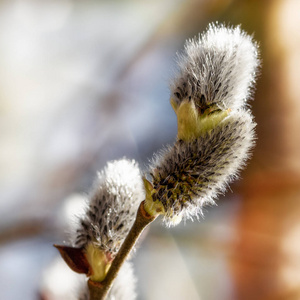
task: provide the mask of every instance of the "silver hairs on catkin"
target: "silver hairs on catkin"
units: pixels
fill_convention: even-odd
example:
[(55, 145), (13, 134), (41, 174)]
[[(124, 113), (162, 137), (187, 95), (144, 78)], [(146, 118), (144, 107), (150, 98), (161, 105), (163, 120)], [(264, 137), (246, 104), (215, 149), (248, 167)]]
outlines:
[(221, 109), (237, 109), (243, 107), (248, 99), (251, 95), (251, 91), (255, 81), (259, 64), (258, 53), (258, 46), (253, 40), (251, 36), (247, 35), (239, 26), (234, 28), (228, 28), (223, 25), (210, 24), (207, 31), (199, 36), (199, 38), (188, 40), (185, 45), (184, 53), (178, 56), (178, 64), (179, 68), (178, 73), (171, 83), (171, 96), (178, 104), (186, 98), (193, 99), (197, 107), (204, 111), (210, 106), (214, 105)]
[(197, 139), (187, 142), (180, 140), (176, 141), (173, 147), (168, 148), (164, 152), (157, 156), (157, 159), (152, 166), (151, 171), (153, 190), (152, 195), (153, 201), (159, 200), (162, 204), (165, 212), (165, 216), (164, 220), (167, 225), (174, 225), (177, 216), (186, 218), (190, 218), (202, 214), (202, 209), (205, 204), (214, 204), (214, 200), (219, 193), (225, 191), (227, 185), (237, 174), (244, 164), (249, 155), (249, 150), (253, 147), (254, 130), (255, 124), (249, 112), (242, 109), (232, 113), (213, 129)]
[(109, 162), (103, 171), (99, 173), (92, 192), (89, 196), (86, 210), (82, 217), (79, 218), (78, 226), (73, 239), (73, 245), (77, 247), (86, 247), (88, 243), (92, 243), (98, 248), (114, 257), (128, 233), (134, 221), (139, 204), (144, 200), (144, 190), (140, 172), (137, 163), (126, 159)]
[(175, 144), (159, 154), (150, 169), (151, 181), (145, 180), (146, 194), (146, 207), (149, 212), (163, 214), (166, 225), (176, 225), (182, 218), (190, 218), (201, 215), (203, 206), (208, 203), (213, 204), (216, 197), (220, 192), (224, 192), (228, 183), (236, 177), (239, 170), (244, 166), (250, 150), (254, 144), (254, 129), (256, 125), (251, 114), (250, 110), (246, 110), (246, 102), (250, 96), (251, 90), (254, 85), (259, 65), (258, 47), (251, 37), (241, 30), (239, 26), (234, 28), (227, 28), (223, 25), (210, 24), (206, 32), (200, 35), (198, 39), (194, 39), (187, 41), (183, 55), (178, 56), (179, 71), (171, 84), (171, 104), (177, 116), (178, 134)]

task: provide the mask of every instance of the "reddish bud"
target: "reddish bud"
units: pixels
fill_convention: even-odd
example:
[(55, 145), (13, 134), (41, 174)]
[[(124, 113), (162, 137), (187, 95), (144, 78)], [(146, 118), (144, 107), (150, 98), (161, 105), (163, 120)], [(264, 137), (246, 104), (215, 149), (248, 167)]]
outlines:
[(78, 273), (83, 273), (89, 275), (90, 275), (90, 266), (86, 257), (85, 253), (84, 248), (78, 248), (67, 246), (58, 245), (54, 245), (59, 251), (62, 257), (69, 267), (74, 271)]

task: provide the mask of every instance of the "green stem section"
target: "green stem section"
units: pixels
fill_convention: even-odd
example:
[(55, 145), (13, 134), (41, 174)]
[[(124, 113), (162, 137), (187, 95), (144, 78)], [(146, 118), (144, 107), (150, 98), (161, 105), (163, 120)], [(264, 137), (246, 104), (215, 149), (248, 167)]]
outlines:
[(122, 265), (128, 256), (135, 244), (145, 227), (155, 219), (155, 217), (151, 216), (145, 211), (144, 206), (144, 200), (138, 209), (136, 219), (126, 238), (116, 256), (104, 280), (101, 282), (92, 281), (91, 278), (88, 282), (89, 291), (90, 295), (90, 300), (104, 300), (108, 293), (111, 287), (113, 282), (117, 275)]

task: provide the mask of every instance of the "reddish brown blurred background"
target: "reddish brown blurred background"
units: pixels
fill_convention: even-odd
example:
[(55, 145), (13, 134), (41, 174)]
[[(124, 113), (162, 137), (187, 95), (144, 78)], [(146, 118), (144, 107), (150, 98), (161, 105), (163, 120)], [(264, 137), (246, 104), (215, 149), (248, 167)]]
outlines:
[(262, 66), (252, 107), (257, 123), (257, 144), (252, 159), (238, 182), (218, 202), (219, 206), (207, 208), (205, 220), (186, 223), (172, 229), (165, 229), (158, 220), (152, 227), (133, 260), (138, 280), (138, 299), (271, 300), (279, 299), (300, 300), (300, 85), (298, 81), (300, 71), (300, 2), (296, 0), (250, 0), (126, 1), (82, 1), (68, 0), (54, 1), (20, 0), (16, 1), (0, 1), (0, 123), (0, 175), (1, 181), (0, 224), (0, 299), (20, 300), (41, 299), (71, 299), (68, 270), (62, 266), (52, 244), (65, 240), (69, 216), (76, 211), (76, 205), (91, 186), (97, 170), (101, 169), (107, 160), (127, 157), (136, 159), (144, 169), (153, 153), (176, 138), (176, 119), (169, 103), (168, 80), (173, 73), (175, 52), (181, 50), (185, 40), (203, 31), (209, 22), (216, 21), (234, 25), (239, 24), (260, 43)]

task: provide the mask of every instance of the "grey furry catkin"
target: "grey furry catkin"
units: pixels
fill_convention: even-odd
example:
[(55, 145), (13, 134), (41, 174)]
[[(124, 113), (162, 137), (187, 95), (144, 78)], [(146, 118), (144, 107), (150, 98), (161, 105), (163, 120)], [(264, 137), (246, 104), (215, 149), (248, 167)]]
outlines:
[(184, 53), (178, 56), (178, 72), (171, 84), (171, 104), (177, 116), (178, 130), (177, 140), (174, 145), (157, 155), (156, 160), (150, 168), (151, 181), (144, 180), (146, 191), (146, 209), (151, 214), (163, 214), (165, 223), (169, 225), (176, 225), (182, 218), (190, 218), (201, 215), (203, 206), (208, 203), (214, 205), (214, 200), (220, 192), (224, 192), (227, 186), (237, 175), (239, 170), (244, 166), (250, 150), (254, 144), (254, 129), (256, 125), (250, 111), (245, 108), (255, 82), (259, 65), (258, 47), (251, 37), (241, 30), (239, 26), (234, 28), (227, 28), (223, 25), (210, 24), (207, 31), (200, 35), (198, 39), (188, 40), (185, 45)]
[(178, 65), (179, 69), (177, 75), (171, 82), (171, 96), (176, 105), (185, 99), (193, 99), (200, 112), (204, 112), (208, 108), (214, 106), (219, 109), (225, 110), (229, 108), (234, 110), (243, 107), (251, 95), (252, 88), (254, 85), (259, 64), (257, 43), (239, 27), (232, 28), (228, 28), (223, 25), (214, 24), (210, 24), (207, 31), (200, 35), (199, 38), (188, 40), (185, 45), (184, 52), (178, 56)]
[(79, 217), (77, 229), (73, 237), (73, 245), (77, 247), (86, 247), (90, 243), (107, 253), (113, 258), (116, 254), (127, 235), (135, 219), (136, 213), (140, 202), (144, 200), (144, 190), (140, 172), (137, 163), (126, 159), (109, 162), (103, 171), (98, 174), (98, 178), (94, 185), (94, 189), (88, 198), (87, 207), (83, 215)]
[(153, 188), (152, 194), (152, 198), (154, 202), (158, 200), (162, 203), (164, 210), (164, 220), (167, 225), (174, 225), (183, 218), (188, 218), (202, 214), (202, 209), (205, 204), (214, 204), (214, 200), (219, 193), (225, 191), (227, 184), (235, 178), (239, 170), (243, 167), (253, 145), (254, 130), (255, 124), (250, 113), (242, 109), (231, 113), (213, 129), (197, 139), (188, 142), (180, 140), (176, 141), (173, 147), (169, 147), (158, 156), (151, 169), (152, 184)]

